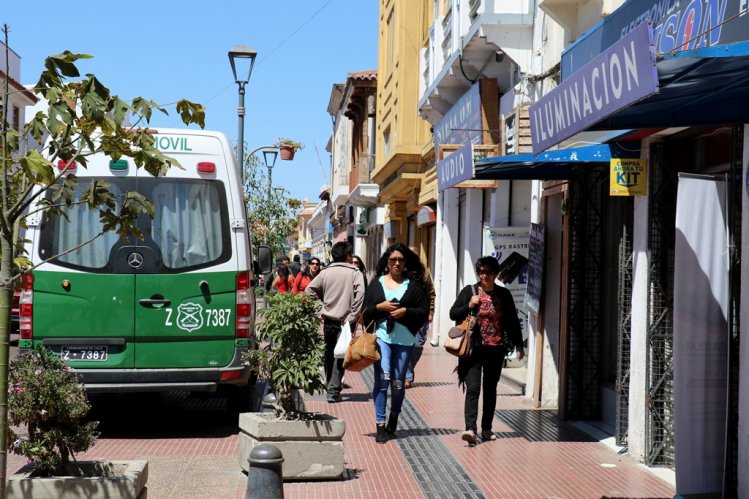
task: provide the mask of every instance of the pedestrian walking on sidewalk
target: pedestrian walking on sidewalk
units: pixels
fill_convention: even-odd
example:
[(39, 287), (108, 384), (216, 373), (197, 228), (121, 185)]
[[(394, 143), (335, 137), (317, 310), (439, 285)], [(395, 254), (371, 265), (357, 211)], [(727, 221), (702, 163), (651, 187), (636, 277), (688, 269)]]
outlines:
[(319, 272), (306, 287), (305, 292), (317, 296), (322, 302), (321, 314), (323, 321), (323, 331), (325, 346), (324, 365), (327, 387), (327, 402), (332, 403), (339, 401), (342, 387), (343, 367), (343, 359), (334, 359), (334, 349), (343, 324), (346, 320), (353, 330), (361, 311), (364, 298), (364, 285), (362, 273), (351, 263), (353, 251), (349, 242), (339, 242), (333, 245), (331, 252), (333, 263)]
[(496, 440), (492, 430), (492, 426), (496, 404), (497, 388), (506, 353), (516, 347), (519, 361), (525, 356), (520, 325), (512, 295), (508, 290), (495, 283), (499, 270), (498, 262), (495, 257), (485, 256), (476, 260), (475, 269), (480, 281), (475, 285), (469, 285), (462, 289), (450, 310), (450, 318), (458, 323), (463, 322), (469, 313), (477, 313), (476, 325), (472, 333), (472, 351), (469, 357), (459, 358), (457, 369), (459, 384), (464, 387), (465, 393), (464, 412), (465, 428), (461, 438), (473, 447), (478, 442), (477, 433), (478, 403), (481, 390), (483, 385), (483, 403), (481, 423), (481, 441)]
[(418, 331), (416, 335), (416, 341), (411, 354), (405, 380), (405, 388), (410, 389), (415, 379), (415, 369), (422, 355), (423, 351), (431, 325), (435, 308), (435, 300), (436, 294), (431, 277), (430, 271), (426, 268), (424, 274), (429, 303), (429, 311), (427, 320)]
[(293, 278), (289, 269), (288, 258), (283, 258), (279, 264), (276, 276), (271, 287), (279, 293), (286, 293), (290, 291), (293, 284)]
[(320, 272), (320, 261), (317, 257), (313, 257), (309, 261), (308, 265), (297, 274), (292, 287), (292, 293), (297, 294), (303, 293), (308, 285), (312, 280)]
[[(387, 442), (389, 434), (394, 436), (405, 395), (404, 382), (410, 353), (415, 341), (415, 335), (427, 319), (429, 306), (426, 288), (424, 281), (424, 268), (417, 255), (402, 243), (396, 243), (388, 248), (381, 257), (376, 268), (377, 277), (369, 285), (366, 292), (364, 307), (364, 321), (366, 325), (375, 320), (375, 332), (381, 359), (375, 363), (373, 395), (376, 425), (376, 442), (381, 443)], [(389, 418), (386, 425), (386, 411), (388, 386), (391, 391), (391, 402)]]

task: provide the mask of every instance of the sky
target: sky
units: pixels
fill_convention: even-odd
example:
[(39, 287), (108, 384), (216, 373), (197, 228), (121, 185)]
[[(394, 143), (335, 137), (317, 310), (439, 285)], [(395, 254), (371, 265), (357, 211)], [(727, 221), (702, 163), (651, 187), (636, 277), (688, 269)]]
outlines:
[(223, 131), (234, 144), (238, 134), (238, 88), (231, 71), (227, 52), (235, 45), (250, 45), (258, 54), (245, 97), (246, 114), (244, 136), (247, 150), (273, 143), (280, 137), (289, 137), (306, 145), (291, 161), (277, 161), (273, 170), (273, 187), (285, 187), (291, 197), (316, 201), (322, 184), (329, 183), (330, 154), (324, 149), (332, 133), (332, 121), (327, 109), (333, 84), (345, 83), (348, 73), (377, 68), (378, 0), (214, 0), (210, 2), (190, 2), (170, 0), (107, 2), (38, 0), (34, 2), (5, 1), (0, 13), (0, 23), (10, 27), (9, 45), (21, 58), (21, 81), (25, 84), (36, 84), (46, 56), (68, 51), (92, 55), (93, 59), (79, 61), (78, 66), (82, 74), (93, 73), (114, 93), (127, 100), (140, 96), (168, 106), (169, 117), (157, 116), (151, 126), (184, 128), (172, 104), (183, 97), (206, 106), (206, 129)]

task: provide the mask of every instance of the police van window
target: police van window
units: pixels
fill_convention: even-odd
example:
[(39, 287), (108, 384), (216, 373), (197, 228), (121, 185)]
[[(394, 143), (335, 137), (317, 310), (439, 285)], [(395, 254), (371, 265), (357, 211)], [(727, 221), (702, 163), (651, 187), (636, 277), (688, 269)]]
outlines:
[(216, 182), (209, 183), (199, 182), (163, 182), (154, 187), (151, 198), (155, 205), (155, 214), (153, 222), (152, 238), (161, 251), (164, 265), (172, 269), (182, 269), (213, 262), (220, 257), (224, 249), (223, 229), (226, 223), (226, 218), (222, 219), (222, 199)]
[[(102, 224), (99, 218), (99, 211), (90, 209), (86, 202), (63, 208), (68, 220), (60, 216), (52, 218), (46, 225), (45, 229), (48, 244), (42, 244), (41, 255), (45, 259), (55, 255), (59, 255), (55, 260), (60, 263), (75, 267), (94, 268), (103, 268), (108, 264), (110, 249), (119, 238), (117, 234), (110, 231), (102, 234)], [(80, 178), (74, 190), (73, 199), (80, 199), (84, 191), (91, 187), (91, 182)], [(109, 191), (119, 198), (122, 193), (121, 187), (111, 183)]]
[[(63, 267), (98, 273), (119, 273), (123, 271), (116, 260), (123, 255), (120, 249), (124, 246), (148, 246), (154, 251), (145, 253), (155, 260), (149, 268), (158, 273), (171, 273), (195, 270), (227, 261), (231, 258), (231, 234), (226, 197), (223, 182), (198, 179), (142, 178), (111, 178), (101, 179), (110, 183), (110, 189), (119, 197), (130, 191), (138, 191), (154, 203), (154, 218), (142, 215), (136, 221), (145, 239), (126, 242), (112, 231), (94, 238), (101, 230), (98, 212), (89, 210), (85, 204), (67, 209), (69, 222), (62, 217), (53, 217), (44, 221), (41, 234), (40, 257), (46, 259), (59, 254), (50, 262)], [(91, 183), (81, 178), (75, 195), (79, 196)], [(77, 248), (72, 252), (64, 253), (71, 248)]]

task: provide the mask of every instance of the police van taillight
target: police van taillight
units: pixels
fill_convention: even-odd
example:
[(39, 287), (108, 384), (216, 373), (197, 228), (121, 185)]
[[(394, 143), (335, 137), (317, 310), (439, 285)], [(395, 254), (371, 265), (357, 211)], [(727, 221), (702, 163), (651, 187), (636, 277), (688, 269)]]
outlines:
[(21, 339), (31, 339), (33, 336), (33, 325), (32, 321), (33, 313), (33, 278), (32, 273), (28, 272), (22, 275), (21, 282), (21, 290), (19, 298), (19, 331)]
[(251, 302), (252, 292), (249, 272), (240, 272), (236, 278), (236, 319), (235, 338), (246, 338), (250, 337), (251, 309)]

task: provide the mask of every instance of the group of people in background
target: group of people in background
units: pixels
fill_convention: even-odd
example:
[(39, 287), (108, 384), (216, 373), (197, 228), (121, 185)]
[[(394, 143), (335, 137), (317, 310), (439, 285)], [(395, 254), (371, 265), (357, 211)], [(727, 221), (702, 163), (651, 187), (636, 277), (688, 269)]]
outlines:
[[(343, 324), (348, 323), (353, 331), (359, 329), (376, 336), (376, 344), (381, 357), (374, 365), (373, 397), (376, 441), (381, 444), (395, 437), (406, 390), (412, 386), (415, 378), (415, 369), (427, 340), (435, 309), (435, 290), (430, 274), (415, 251), (402, 243), (396, 243), (388, 247), (377, 262), (373, 279), (369, 282), (364, 262), (353, 253), (352, 245), (345, 241), (334, 244), (331, 250), (332, 263), (323, 269), (318, 258), (311, 259), (302, 267), (297, 254), (292, 262), (287, 258), (281, 262), (271, 287), (278, 292), (308, 293), (320, 299), (325, 349), (324, 365), (328, 403), (335, 403), (341, 400), (344, 373), (342, 359), (334, 358), (334, 348)], [(460, 324), (470, 313), (476, 316), (471, 356), (458, 359), (456, 370), (459, 384), (465, 391), (464, 410), (465, 430), (460, 437), (470, 446), (497, 439), (492, 431), (498, 384), (506, 354), (516, 348), (520, 360), (525, 356), (520, 325), (513, 298), (508, 290), (496, 283), (500, 265), (494, 257), (481, 257), (474, 263), (478, 282), (462, 288), (450, 310), (450, 318)], [(483, 405), (479, 433), (478, 418), (478, 402), (483, 388)]]

